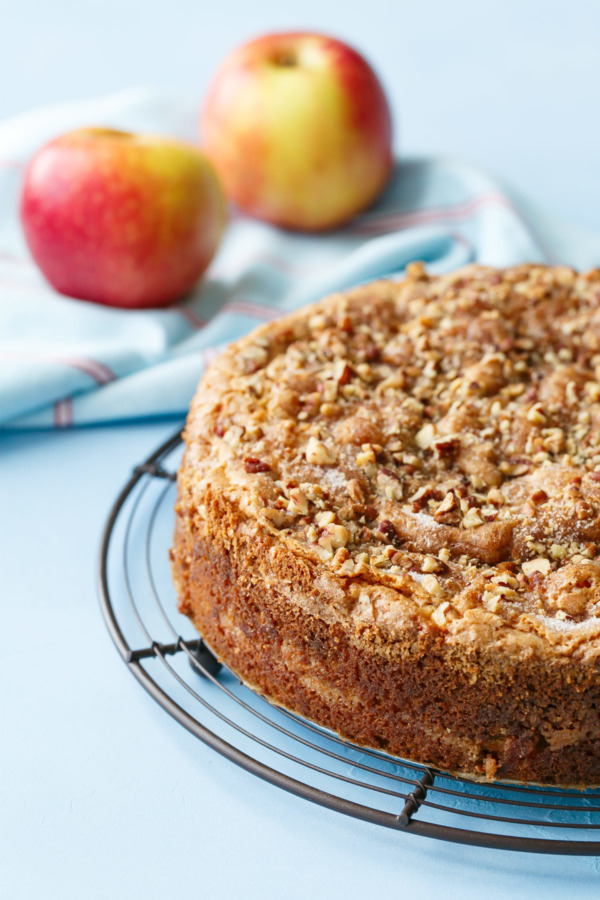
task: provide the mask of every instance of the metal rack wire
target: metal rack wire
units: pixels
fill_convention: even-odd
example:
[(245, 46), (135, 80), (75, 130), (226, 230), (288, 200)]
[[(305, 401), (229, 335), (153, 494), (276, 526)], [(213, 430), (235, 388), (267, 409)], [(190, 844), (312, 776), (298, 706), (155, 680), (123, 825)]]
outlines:
[(177, 613), (167, 554), (172, 535), (175, 469), (179, 460), (181, 440), (179, 431), (136, 468), (116, 500), (107, 521), (101, 543), (98, 578), (101, 606), (107, 627), (125, 663), (145, 689), (171, 716), (207, 745), (255, 775), (294, 794), (344, 814), (401, 831), (466, 844), (513, 850), (580, 855), (600, 855), (600, 791), (583, 792), (507, 784), (479, 784), (453, 777), (424, 766), (350, 744), (330, 732), (268, 703), (240, 684), (226, 668), (221, 666), (185, 618)]

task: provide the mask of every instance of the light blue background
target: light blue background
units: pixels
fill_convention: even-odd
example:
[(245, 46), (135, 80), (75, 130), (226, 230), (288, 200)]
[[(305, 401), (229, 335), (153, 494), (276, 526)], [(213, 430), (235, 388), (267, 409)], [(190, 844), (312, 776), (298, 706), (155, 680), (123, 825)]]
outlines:
[[(166, 424), (3, 436), (0, 453), (0, 863), (2, 891), (8, 898), (148, 898), (191, 895), (201, 898), (290, 898), (407, 896), (418, 898), (597, 897), (600, 890), (599, 860), (533, 857), (452, 846), (386, 831), (317, 808), (254, 779), (199, 744), (144, 694), (117, 656), (100, 619), (94, 589), (95, 556), (101, 527), (113, 498), (132, 466), (173, 430)], [(200, 98), (219, 59), (236, 42), (262, 31), (299, 26), (336, 33), (358, 45), (374, 62), (388, 89), (398, 123), (397, 143), (401, 152), (458, 155), (486, 167), (559, 215), (600, 231), (600, 117), (598, 113), (600, 3), (588, 0), (569, 3), (501, 2), (324, 3), (304, 0), (301, 13), (284, 13), (279, 3), (136, 2), (4, 2), (0, 35), (0, 117), (46, 102), (103, 94), (133, 84), (148, 84)]]
[(599, 31), (600, 3), (596, 0), (325, 0), (309, 0), (287, 5), (278, 0), (64, 0), (0, 0), (0, 118), (43, 103), (93, 96), (140, 84), (171, 89), (192, 100), (201, 97), (218, 62), (235, 44), (264, 31), (298, 28), (334, 33), (360, 47), (378, 70), (389, 93), (397, 124), (397, 147), (406, 154), (449, 154), (470, 160), (513, 182), (557, 214), (600, 231), (599, 91), (600, 77)]

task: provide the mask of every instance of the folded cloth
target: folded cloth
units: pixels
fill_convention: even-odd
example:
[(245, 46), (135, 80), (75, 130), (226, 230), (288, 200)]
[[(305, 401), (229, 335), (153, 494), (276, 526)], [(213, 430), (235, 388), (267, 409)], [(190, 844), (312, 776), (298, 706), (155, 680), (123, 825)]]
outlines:
[(24, 166), (39, 146), (60, 132), (90, 124), (170, 135), (191, 140), (195, 139), (196, 113), (175, 100), (139, 89), (91, 102), (62, 105), (17, 117), (0, 125), (0, 426), (6, 428), (54, 427), (185, 414), (203, 368), (227, 343), (260, 324), (329, 293), (378, 276), (399, 276), (409, 261), (424, 260), (433, 273), (442, 273), (472, 261), (501, 266), (527, 261), (560, 262), (584, 269), (600, 264), (600, 238), (552, 221), (502, 189), (486, 175), (470, 165), (447, 159), (406, 159), (397, 165), (388, 190), (375, 206), (336, 231), (316, 236), (285, 232), (234, 212), (218, 255), (191, 295), (167, 310), (127, 312), (57, 295), (46, 283), (28, 256), (18, 220), (18, 199)]

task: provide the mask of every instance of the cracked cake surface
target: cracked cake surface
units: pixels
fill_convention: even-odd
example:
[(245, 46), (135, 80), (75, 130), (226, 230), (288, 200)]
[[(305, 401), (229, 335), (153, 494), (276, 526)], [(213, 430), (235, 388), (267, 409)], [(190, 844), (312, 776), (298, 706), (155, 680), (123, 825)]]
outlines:
[[(198, 546), (209, 547), (203, 558), (210, 559), (217, 543), (231, 557), (223, 579), (237, 591), (266, 591), (311, 623), (324, 623), (355, 651), (362, 646), (392, 665), (426, 667), (427, 657), (456, 667), (456, 702), (504, 668), (512, 673), (507, 689), (524, 706), (530, 745), (499, 714), (483, 716), (477, 745), (461, 760), (442, 750), (451, 740), (439, 709), (430, 721), (441, 751), (432, 763), (473, 773), (578, 784), (599, 780), (592, 746), (600, 731), (598, 707), (600, 635), (600, 269), (580, 275), (570, 268), (523, 265), (503, 270), (473, 265), (441, 277), (430, 277), (421, 264), (412, 264), (402, 282), (382, 281), (362, 286), (260, 328), (231, 347), (204, 375), (186, 425), (186, 451), (180, 474), (174, 569), (182, 608), (200, 628), (218, 619), (217, 645), (228, 620), (234, 634), (241, 626), (223, 598), (206, 608), (205, 569), (193, 569)], [(293, 638), (286, 673), (295, 670), (305, 696), (319, 695), (318, 707), (345, 702), (338, 695), (348, 680), (328, 647), (332, 669), (328, 684), (298, 636)], [(535, 710), (534, 684), (521, 695), (516, 674), (521, 666), (530, 680), (546, 666), (538, 691), (549, 691), (546, 676), (561, 684), (556, 710), (569, 694), (586, 708), (572, 714)], [(253, 665), (237, 670), (266, 694), (295, 708)], [(561, 770), (557, 754), (586, 744), (581, 771)], [(377, 743), (328, 714), (307, 713), (364, 743)], [(217, 651), (236, 670), (236, 657), (226, 637)], [(432, 672), (434, 702), (439, 706), (443, 679)], [(286, 657), (283, 624), (272, 641)], [(549, 755), (547, 779), (535, 766)], [(391, 741), (392, 753), (404, 751), (401, 738)], [(249, 544), (261, 545), (261, 556), (255, 560)], [(391, 746), (384, 728), (380, 746)]]

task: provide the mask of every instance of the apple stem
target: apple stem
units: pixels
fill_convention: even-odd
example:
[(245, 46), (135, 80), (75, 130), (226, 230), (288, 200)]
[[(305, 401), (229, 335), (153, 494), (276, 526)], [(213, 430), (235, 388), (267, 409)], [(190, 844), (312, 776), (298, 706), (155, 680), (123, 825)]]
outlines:
[(282, 67), (293, 67), (297, 65), (297, 60), (295, 55), (290, 51), (283, 51), (274, 59), (275, 65)]

